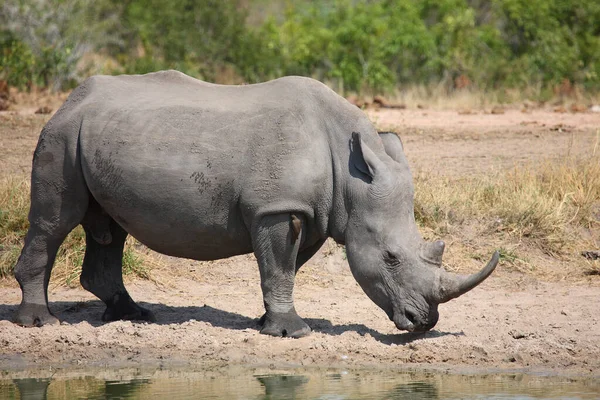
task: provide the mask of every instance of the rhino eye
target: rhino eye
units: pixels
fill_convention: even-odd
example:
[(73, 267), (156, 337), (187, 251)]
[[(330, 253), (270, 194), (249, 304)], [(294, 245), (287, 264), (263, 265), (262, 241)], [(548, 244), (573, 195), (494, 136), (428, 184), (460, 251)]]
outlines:
[(385, 251), (384, 254), (384, 259), (385, 263), (391, 266), (394, 266), (398, 264), (399, 262), (398, 257), (393, 253), (389, 251)]

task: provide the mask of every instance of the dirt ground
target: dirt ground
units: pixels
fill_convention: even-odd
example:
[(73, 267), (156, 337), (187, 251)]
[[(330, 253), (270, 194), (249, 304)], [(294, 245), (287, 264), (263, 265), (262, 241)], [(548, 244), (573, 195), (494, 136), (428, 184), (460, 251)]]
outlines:
[[(158, 322), (154, 324), (123, 322), (101, 323), (103, 304), (81, 288), (50, 287), (51, 310), (63, 321), (62, 325), (30, 329), (19, 327), (10, 322), (20, 300), (20, 291), (13, 281), (0, 284), (0, 370), (15, 370), (29, 367), (171, 365), (218, 366), (232, 364), (276, 366), (321, 366), (399, 368), (433, 368), (459, 372), (528, 371), (600, 377), (600, 278), (596, 276), (557, 282), (544, 282), (534, 276), (508, 270), (501, 264), (493, 276), (473, 291), (440, 307), (440, 321), (433, 330), (425, 334), (400, 333), (380, 309), (367, 298), (352, 277), (342, 248), (330, 242), (299, 272), (295, 291), (296, 309), (314, 330), (310, 336), (302, 339), (273, 338), (258, 334), (257, 319), (263, 311), (258, 270), (252, 255), (211, 262), (202, 262), (158, 256), (165, 267), (153, 274), (155, 281), (130, 280), (127, 284), (133, 298), (156, 314)], [(461, 176), (566, 156), (590, 155), (597, 144), (600, 113), (561, 113), (537, 109), (525, 112), (516, 107), (499, 113), (422, 110), (369, 110), (369, 114), (379, 127), (400, 132), (413, 170)], [(50, 116), (33, 114), (33, 107), (0, 113), (0, 176), (29, 173), (32, 154), (39, 131)]]

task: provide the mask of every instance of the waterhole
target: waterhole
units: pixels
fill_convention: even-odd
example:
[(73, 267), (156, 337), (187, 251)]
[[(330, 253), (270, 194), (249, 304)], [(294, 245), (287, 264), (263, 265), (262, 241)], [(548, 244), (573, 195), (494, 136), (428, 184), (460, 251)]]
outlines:
[(0, 376), (0, 399), (166, 399), (171, 400), (192, 398), (199, 399), (321, 399), (326, 400), (351, 399), (600, 399), (600, 380), (588, 378), (572, 378), (514, 373), (466, 375), (458, 375), (453, 373), (362, 370), (245, 368), (240, 367), (208, 370), (160, 369), (151, 370), (129, 369), (118, 370), (101, 368), (85, 371), (51, 370), (11, 372), (3, 372)]

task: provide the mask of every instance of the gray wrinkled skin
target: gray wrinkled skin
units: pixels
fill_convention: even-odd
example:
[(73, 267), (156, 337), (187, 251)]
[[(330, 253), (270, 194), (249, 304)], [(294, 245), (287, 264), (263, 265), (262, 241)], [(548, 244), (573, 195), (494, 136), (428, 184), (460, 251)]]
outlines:
[(421, 331), (433, 328), (438, 318), (437, 305), (469, 290), (488, 276), (497, 264), (497, 254), (480, 273), (467, 277), (450, 276), (440, 268), (444, 242), (424, 243), (414, 222), (412, 177), (399, 138), (394, 134), (376, 132), (364, 113), (316, 80), (290, 76), (261, 84), (242, 86), (224, 86), (201, 82), (173, 70), (140, 76), (93, 76), (78, 87), (43, 129), (33, 158), (30, 227), (14, 273), (24, 294), (14, 322), (28, 327), (59, 322), (48, 309), (47, 286), (56, 252), (67, 234), (80, 223), (85, 229), (87, 247), (81, 275), (81, 285), (106, 303), (105, 322), (119, 319), (154, 320), (153, 314), (137, 305), (126, 292), (121, 275), (123, 248), (128, 233), (157, 252), (199, 260), (211, 260), (254, 252), (258, 261), (266, 312), (261, 321), (263, 334), (298, 337), (308, 334), (310, 329), (294, 310), (293, 291), (295, 273), (330, 237), (346, 246), (351, 272), (369, 297), (389, 315), (399, 329)]

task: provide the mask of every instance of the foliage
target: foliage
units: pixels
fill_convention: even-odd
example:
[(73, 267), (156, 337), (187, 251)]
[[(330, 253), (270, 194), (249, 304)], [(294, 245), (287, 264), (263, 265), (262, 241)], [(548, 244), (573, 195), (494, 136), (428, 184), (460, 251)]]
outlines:
[(245, 25), (246, 14), (237, 0), (222, 1), (218, 0), (208, 0), (201, 2), (186, 0), (172, 0), (167, 4), (161, 0), (128, 0), (124, 2), (114, 0), (114, 4), (123, 4), (122, 20), (125, 27), (124, 36), (126, 40), (118, 55), (127, 72), (147, 72), (158, 69), (172, 68), (213, 81), (219, 70), (229, 65), (240, 64), (248, 56), (247, 52), (251, 52), (260, 47)]
[(92, 2), (80, 0), (4, 0), (0, 9), (0, 55), (2, 59), (0, 78), (20, 87), (38, 85), (62, 88), (76, 82), (87, 73), (81, 66), (82, 57), (90, 52), (117, 60), (113, 73), (143, 73), (171, 67), (203, 79), (230, 83), (255, 82), (290, 74), (312, 76), (330, 83), (340, 90), (382, 92), (399, 87), (442, 83), (447, 90), (475, 88), (479, 90), (537, 87), (549, 94), (563, 80), (595, 92), (600, 90), (600, 3), (596, 0), (301, 0), (275, 4), (274, 0), (208, 0), (200, 2), (189, 0), (100, 0)]
[(427, 66), (427, 56), (433, 52), (434, 44), (427, 32), (424, 23), (419, 16), (419, 6), (410, 2), (352, 2), (347, 0), (337, 2), (331, 7), (314, 5), (306, 10), (290, 8), (286, 16), (286, 20), (281, 27), (281, 45), (284, 50), (284, 72), (311, 75), (316, 73), (319, 78), (325, 80), (339, 79), (343, 88), (356, 91), (367, 88), (379, 91), (392, 88), (397, 79), (413, 75), (412, 71), (416, 71)]
[(109, 32), (117, 22), (116, 14), (107, 8), (107, 3), (102, 1), (89, 2), (84, 0), (4, 0), (0, 9), (0, 26), (4, 27), (0, 41), (0, 52), (2, 56), (2, 69), (0, 77), (6, 79), (12, 84), (19, 87), (38, 85), (55, 89), (66, 89), (79, 79), (78, 64), (84, 54), (109, 44), (112, 40), (116, 40)]

